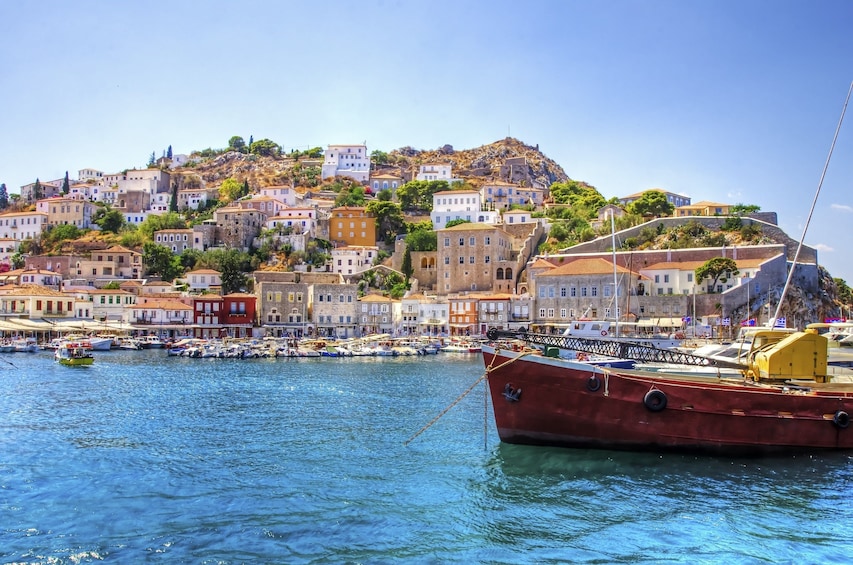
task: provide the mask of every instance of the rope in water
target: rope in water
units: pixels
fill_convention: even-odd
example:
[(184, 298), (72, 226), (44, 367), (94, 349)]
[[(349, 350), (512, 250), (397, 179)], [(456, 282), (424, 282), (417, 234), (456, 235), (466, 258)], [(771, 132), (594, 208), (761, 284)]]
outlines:
[[(524, 352), (506, 362), (502, 363), (496, 367), (492, 367), (497, 357), (497, 351), (496, 351), (484, 374), (481, 376), (465, 391), (435, 417), (407, 440), (403, 443), (405, 447), (425, 431), (433, 425), (473, 390), (479, 383), (487, 378), (490, 372), (504, 367), (527, 355), (529, 352)], [(486, 415), (487, 413), (487, 394), (486, 396)], [(484, 429), (487, 427), (484, 421)]]

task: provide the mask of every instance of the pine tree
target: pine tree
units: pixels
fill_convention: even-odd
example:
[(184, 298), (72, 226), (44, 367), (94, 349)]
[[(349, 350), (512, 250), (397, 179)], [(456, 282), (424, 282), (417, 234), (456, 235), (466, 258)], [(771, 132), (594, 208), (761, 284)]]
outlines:
[(246, 180), (248, 179), (244, 180), (243, 187), (241, 192), (241, 196), (245, 196), (249, 195), (250, 191), (248, 180)]
[(173, 146), (169, 145), (167, 151), (166, 157), (171, 160), (173, 156), (172, 147)]
[(42, 190), (40, 182), (38, 178), (37, 178), (33, 186), (31, 196), (33, 202), (42, 198)]
[(156, 161), (156, 154), (153, 150), (152, 152), (149, 159), (148, 165), (149, 167), (154, 165)]
[(5, 182), (0, 185), (0, 209), (6, 209), (9, 205), (9, 201), (7, 189)]
[(177, 183), (172, 183), (172, 190), (169, 209), (170, 212), (178, 212), (178, 187)]
[(401, 267), (401, 272), (406, 276), (406, 281), (407, 283), (413, 273), (413, 269), (412, 262), (411, 253), (407, 245), (404, 254)]
[(67, 195), (70, 191), (70, 184), (68, 171), (66, 171), (62, 186), (62, 193), (63, 195)]
[(253, 137), (251, 134), (249, 140), (248, 146), (249, 145), (250, 148), (253, 143)]

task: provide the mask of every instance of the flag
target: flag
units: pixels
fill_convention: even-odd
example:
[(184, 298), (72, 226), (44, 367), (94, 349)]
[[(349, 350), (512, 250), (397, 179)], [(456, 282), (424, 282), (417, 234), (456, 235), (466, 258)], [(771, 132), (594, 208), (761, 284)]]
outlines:
[(756, 324), (756, 320), (752, 318), (751, 318), (741, 322), (741, 326), (755, 326)]
[(689, 316), (684, 316), (686, 317), (682, 317), (682, 322), (686, 323), (690, 323), (691, 321), (691, 317)]
[(775, 321), (774, 326), (776, 328), (785, 328), (786, 326), (786, 317), (780, 317)]
[(730, 326), (731, 324), (731, 319), (727, 317), (722, 319), (722, 325), (725, 326)]

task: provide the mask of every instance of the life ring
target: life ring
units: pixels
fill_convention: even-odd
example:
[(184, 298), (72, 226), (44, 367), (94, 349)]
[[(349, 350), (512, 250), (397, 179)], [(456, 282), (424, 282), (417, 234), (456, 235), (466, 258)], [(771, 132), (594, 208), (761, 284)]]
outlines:
[(837, 428), (841, 429), (845, 429), (849, 427), (850, 423), (850, 416), (847, 412), (842, 410), (838, 410), (833, 417), (833, 423)]
[(588, 357), (586, 353), (584, 352), (578, 352), (576, 355), (576, 360), (579, 361), (587, 361)]
[(603, 336), (603, 337), (608, 335), (608, 332), (606, 330), (602, 330), (601, 332), (601, 336)]
[(643, 399), (643, 403), (648, 410), (652, 412), (659, 412), (665, 409), (667, 405), (667, 397), (663, 391), (656, 389), (652, 389), (646, 393)]
[(601, 380), (595, 375), (591, 375), (587, 380), (586, 384), (587, 388), (590, 392), (595, 392), (599, 390), (601, 386)]

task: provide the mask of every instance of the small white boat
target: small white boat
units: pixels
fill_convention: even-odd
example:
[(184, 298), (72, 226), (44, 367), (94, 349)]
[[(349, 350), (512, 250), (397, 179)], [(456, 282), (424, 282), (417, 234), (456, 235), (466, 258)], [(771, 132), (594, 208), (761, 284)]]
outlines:
[(26, 338), (21, 338), (13, 340), (12, 343), (15, 352), (39, 352), (39, 347), (36, 338), (32, 337)]
[(157, 335), (150, 334), (148, 335), (142, 336), (138, 339), (140, 344), (143, 349), (150, 349), (163, 348), (165, 344)]
[(81, 347), (79, 343), (68, 342), (55, 349), (54, 359), (59, 363), (66, 366), (88, 366), (93, 364), (94, 359), (87, 349)]

